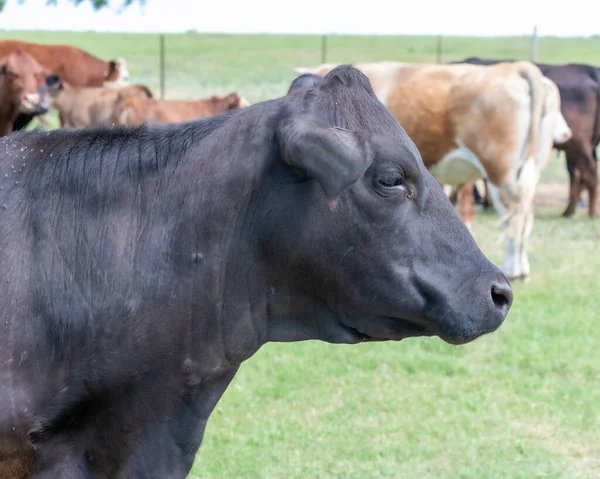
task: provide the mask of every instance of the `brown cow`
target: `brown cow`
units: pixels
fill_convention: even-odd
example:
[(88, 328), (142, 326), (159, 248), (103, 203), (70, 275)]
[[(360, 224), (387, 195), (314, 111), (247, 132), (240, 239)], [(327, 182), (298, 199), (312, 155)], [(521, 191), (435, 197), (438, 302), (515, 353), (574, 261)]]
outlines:
[[(102, 86), (107, 81), (111, 86), (115, 84), (123, 85), (129, 83), (129, 73), (125, 62), (122, 58), (110, 61), (105, 61), (85, 51), (75, 47), (66, 45), (48, 45), (16, 40), (1, 40), (0, 45), (0, 57), (4, 56), (13, 51), (19, 50), (27, 53), (37, 60), (39, 64), (47, 68), (49, 72), (58, 75), (72, 86)], [(19, 124), (21, 128), (25, 128), (32, 118), (22, 118)], [(60, 124), (64, 127), (64, 119), (59, 115)]]
[(47, 72), (36, 60), (26, 53), (16, 50), (0, 59), (0, 136), (6, 135), (13, 131), (13, 124), (20, 113), (28, 114), (46, 112), (48, 108), (44, 101), (43, 95), (40, 91), (40, 87), (43, 83)]
[(43, 66), (73, 86), (102, 86), (105, 81), (113, 82), (127, 79), (129, 75), (124, 59), (120, 59), (116, 61), (105, 61), (87, 52), (75, 47), (66, 45), (48, 45), (12, 40), (2, 40), (0, 44), (0, 57), (6, 55), (12, 51), (19, 50), (27, 53), (33, 57)]
[(197, 100), (193, 101), (146, 99), (130, 97), (119, 102), (115, 114), (118, 124), (138, 125), (144, 123), (174, 123), (198, 119), (220, 114), (230, 110), (246, 107), (250, 104), (236, 93), (231, 93), (225, 96), (215, 95), (208, 99)]
[(140, 98), (145, 99), (154, 97), (152, 93), (145, 85), (132, 85), (108, 88), (104, 87), (73, 87), (56, 75), (46, 77), (46, 84), (52, 107), (56, 109), (64, 120), (64, 127), (71, 129), (83, 128), (92, 126), (116, 124), (115, 111), (117, 103), (127, 98)]

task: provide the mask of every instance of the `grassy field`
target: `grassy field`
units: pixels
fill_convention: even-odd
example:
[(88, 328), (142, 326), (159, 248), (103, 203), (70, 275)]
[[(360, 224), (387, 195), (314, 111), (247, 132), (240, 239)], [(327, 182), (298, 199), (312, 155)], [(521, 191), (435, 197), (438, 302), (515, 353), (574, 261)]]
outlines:
[[(561, 218), (567, 176), (563, 158), (554, 157), (542, 177), (547, 197), (541, 198), (531, 239), (532, 282), (515, 284), (515, 301), (506, 323), (495, 333), (463, 347), (450, 346), (437, 339), (411, 339), (396, 343), (336, 346), (315, 342), (267, 345), (244, 364), (209, 421), (204, 442), (191, 473), (191, 478), (220, 479), (238, 478), (351, 479), (526, 479), (539, 478), (592, 479), (600, 476), (600, 221), (590, 221), (582, 209), (571, 221)], [(293, 76), (292, 66), (320, 64), (320, 37), (280, 36), (186, 35), (167, 35), (167, 98), (193, 98), (236, 90), (252, 102), (283, 95)], [(127, 59), (134, 81), (144, 83), (158, 92), (158, 36), (0, 32), (0, 37), (77, 45), (107, 59), (122, 56)], [(435, 37), (329, 37), (328, 62), (390, 59), (435, 62)], [(473, 55), (501, 58), (528, 58), (529, 38), (480, 39), (444, 38), (443, 62)], [(540, 39), (539, 60), (550, 63), (583, 62), (600, 65), (600, 39)], [(473, 233), (482, 249), (496, 263), (501, 265), (503, 242), (495, 213), (478, 214)], [(558, 194), (547, 188), (559, 184)]]

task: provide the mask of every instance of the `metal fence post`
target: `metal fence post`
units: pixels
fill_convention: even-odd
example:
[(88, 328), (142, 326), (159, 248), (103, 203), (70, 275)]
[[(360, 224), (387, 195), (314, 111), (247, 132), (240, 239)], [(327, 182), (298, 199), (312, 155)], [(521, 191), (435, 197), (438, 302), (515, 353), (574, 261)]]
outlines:
[(535, 24), (533, 31), (532, 37), (531, 39), (530, 60), (532, 62), (537, 62), (538, 46), (537, 24), (536, 26)]
[(165, 35), (161, 33), (160, 38), (160, 95), (161, 99), (164, 99), (165, 93)]
[(322, 64), (326, 63), (327, 49), (327, 37), (326, 35), (322, 35), (321, 50), (321, 62)]

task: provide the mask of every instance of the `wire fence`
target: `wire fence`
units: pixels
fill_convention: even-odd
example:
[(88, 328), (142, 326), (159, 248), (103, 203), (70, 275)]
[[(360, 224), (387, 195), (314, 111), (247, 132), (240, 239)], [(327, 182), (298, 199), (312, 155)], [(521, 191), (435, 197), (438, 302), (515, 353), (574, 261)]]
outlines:
[(600, 38), (569, 39), (550, 37), (538, 38), (536, 28), (530, 36), (495, 38), (481, 38), (433, 36), (355, 36), (333, 35), (312, 36), (304, 35), (226, 35), (192, 33), (181, 35), (146, 35), (128, 50), (126, 58), (134, 81), (146, 84), (161, 98), (200, 98), (215, 94), (225, 94), (231, 91), (243, 89), (246, 97), (252, 102), (265, 100), (282, 91), (294, 75), (293, 67), (316, 65), (329, 62), (342, 63), (389, 60), (422, 63), (445, 63), (475, 56), (488, 58), (538, 61), (557, 64), (575, 62), (600, 65)]

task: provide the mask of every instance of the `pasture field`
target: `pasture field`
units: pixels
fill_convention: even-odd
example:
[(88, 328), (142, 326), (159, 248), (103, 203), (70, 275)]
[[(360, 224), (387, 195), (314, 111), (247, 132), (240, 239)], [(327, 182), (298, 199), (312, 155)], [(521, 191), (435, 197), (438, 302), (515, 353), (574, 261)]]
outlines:
[[(515, 302), (504, 325), (495, 333), (458, 348), (430, 338), (408, 339), (399, 343), (373, 343), (350, 346), (310, 342), (267, 345), (243, 365), (208, 422), (205, 439), (190, 476), (196, 479), (278, 478), (310, 479), (530, 479), (535, 478), (592, 479), (600, 476), (600, 220), (590, 221), (582, 208), (570, 221), (559, 217), (566, 203), (566, 174), (564, 157), (553, 154), (538, 191), (536, 218), (530, 242), (531, 282), (514, 284)], [(320, 64), (320, 36), (240, 36), (187, 34), (167, 36), (167, 98), (197, 98), (235, 90), (253, 103), (284, 94), (294, 76), (291, 67)], [(72, 43), (106, 59), (122, 56), (127, 59), (133, 81), (146, 84), (158, 94), (158, 36), (152, 35), (0, 32), (0, 38), (17, 38), (48, 43)], [(435, 37), (343, 37), (329, 37), (328, 61), (395, 60), (435, 62)], [(444, 38), (443, 62), (474, 55), (501, 58), (528, 58), (529, 38)], [(584, 62), (600, 66), (600, 39), (540, 38), (539, 61), (551, 63)], [(496, 213), (478, 211), (473, 233), (482, 250), (497, 264), (502, 264), (503, 240)]]

